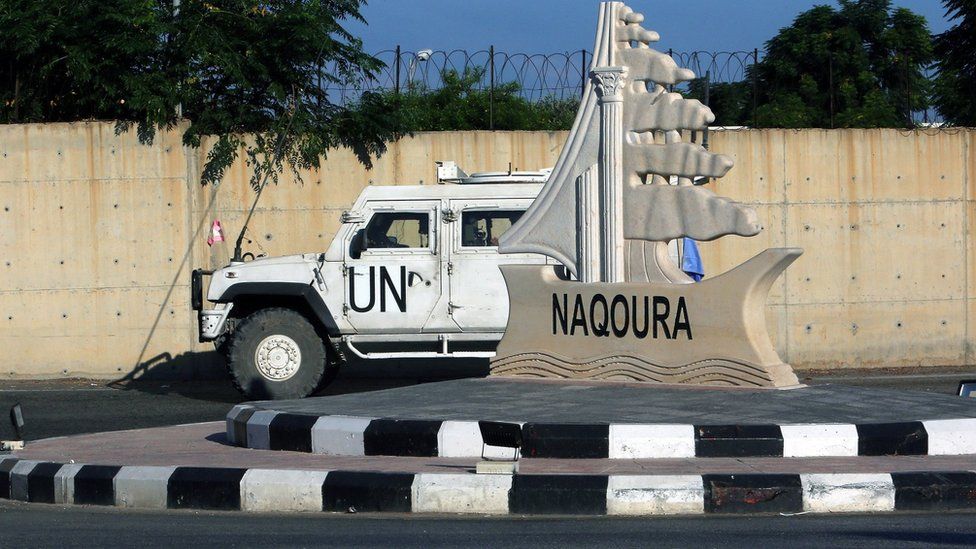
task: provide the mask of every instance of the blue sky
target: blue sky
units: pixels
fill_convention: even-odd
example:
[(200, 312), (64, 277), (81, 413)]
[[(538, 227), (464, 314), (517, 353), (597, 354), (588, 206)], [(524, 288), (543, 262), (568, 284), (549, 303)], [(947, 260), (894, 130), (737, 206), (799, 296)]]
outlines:
[[(370, 0), (363, 12), (369, 26), (350, 25), (350, 29), (363, 38), (365, 49), (371, 53), (401, 45), (404, 50), (416, 51), (427, 48), (438, 50), (466, 49), (472, 51), (484, 49), (493, 44), (497, 50), (506, 52), (543, 53), (575, 51), (592, 48), (598, 4), (597, 0)], [(817, 4), (837, 4), (830, 0), (629, 0), (628, 5), (646, 16), (644, 27), (660, 32), (662, 38), (656, 47), (661, 50), (690, 51), (748, 51), (759, 48), (781, 28), (790, 24), (797, 14)], [(927, 17), (932, 32), (940, 32), (949, 27), (940, 0), (894, 0), (894, 5), (906, 7)]]

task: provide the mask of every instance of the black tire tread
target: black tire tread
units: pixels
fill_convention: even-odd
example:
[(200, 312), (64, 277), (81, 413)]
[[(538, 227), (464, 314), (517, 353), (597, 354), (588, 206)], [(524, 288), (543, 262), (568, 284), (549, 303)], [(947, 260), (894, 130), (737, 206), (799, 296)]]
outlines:
[[(234, 387), (240, 392), (250, 398), (300, 398), (313, 394), (321, 385), (327, 369), (335, 366), (329, 364), (325, 346), (313, 324), (303, 315), (293, 309), (282, 307), (270, 307), (258, 310), (241, 320), (227, 345), (226, 359), (225, 364)], [(256, 343), (250, 341), (254, 332), (259, 332), (268, 321), (284, 326), (278, 331), (291, 337), (290, 331), (305, 332), (300, 334), (316, 342), (312, 351), (319, 356), (302, 357), (302, 369), (311, 364), (318, 363), (322, 365), (314, 371), (306, 381), (299, 386), (293, 388), (294, 394), (285, 396), (261, 395), (253, 394), (244, 387), (244, 382), (251, 380), (242, 379), (239, 374), (249, 369), (244, 348)], [(237, 363), (245, 360), (244, 364)], [(296, 377), (302, 374), (301, 370)]]

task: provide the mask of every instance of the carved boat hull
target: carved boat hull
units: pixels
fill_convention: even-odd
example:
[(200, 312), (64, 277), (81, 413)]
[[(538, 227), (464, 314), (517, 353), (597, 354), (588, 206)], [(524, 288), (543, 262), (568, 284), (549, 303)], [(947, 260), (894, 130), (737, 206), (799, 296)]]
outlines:
[(506, 266), (501, 268), (509, 290), (510, 308), (508, 327), (491, 365), (491, 375), (567, 379), (586, 379), (751, 387), (785, 387), (799, 384), (790, 366), (781, 361), (766, 332), (765, 303), (773, 282), (803, 251), (795, 248), (768, 249), (726, 274), (694, 284), (632, 283), (583, 283), (558, 278), (552, 267)]

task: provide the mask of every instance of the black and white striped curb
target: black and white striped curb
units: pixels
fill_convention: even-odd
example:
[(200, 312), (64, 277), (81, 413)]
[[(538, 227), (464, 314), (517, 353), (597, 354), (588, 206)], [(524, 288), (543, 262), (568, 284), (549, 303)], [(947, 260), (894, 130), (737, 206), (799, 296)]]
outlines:
[[(976, 418), (963, 418), (871, 424), (720, 425), (664, 424), (562, 424), (522, 423), (523, 456), (539, 458), (561, 458), (634, 459), (715, 457), (823, 457), (913, 455), (957, 455), (976, 454)], [(293, 414), (255, 408), (246, 404), (233, 407), (227, 417), (227, 439), (233, 445), (258, 449), (284, 450), (342, 456), (478, 457), (482, 455), (482, 438), (476, 421), (422, 420)]]
[(400, 473), (181, 467), (111, 466), (49, 463), (8, 458), (0, 460), (0, 498), (39, 503), (102, 505), (128, 508), (237, 510), (263, 512), (301, 511), (607, 515), (669, 515), (714, 513), (883, 512), (905, 510), (947, 510), (976, 508), (976, 472), (933, 472), (878, 474), (774, 474), (637, 476), (621, 475), (480, 475), (465, 473)]

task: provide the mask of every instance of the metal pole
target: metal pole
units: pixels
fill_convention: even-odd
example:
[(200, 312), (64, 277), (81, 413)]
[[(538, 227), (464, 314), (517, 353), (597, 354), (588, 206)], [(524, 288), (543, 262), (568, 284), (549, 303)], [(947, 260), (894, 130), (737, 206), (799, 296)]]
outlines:
[(401, 65), (400, 61), (401, 57), (401, 45), (396, 45), (395, 56), (395, 96), (399, 97), (400, 91), (401, 69)]
[[(673, 92), (674, 90), (674, 86), (675, 85), (671, 84), (667, 86), (667, 91), (669, 92)], [(668, 52), (668, 56), (672, 58), (673, 60), (673, 49), (669, 48)]]
[(494, 47), (492, 44), (489, 51), (490, 57), (490, 79), (489, 102), (489, 129), (494, 130), (493, 117), (493, 106), (495, 82), (495, 70), (494, 51)]
[[(704, 104), (706, 107), (710, 106), (710, 70), (707, 70), (704, 78), (705, 82), (704, 99)], [(706, 125), (703, 131), (702, 147), (707, 150), (709, 146), (709, 127)]]
[(758, 71), (757, 67), (758, 63), (758, 48), (754, 48), (753, 82), (753, 128), (758, 126), (757, 120), (758, 98)]
[[(181, 0), (173, 0), (172, 7), (173, 5), (173, 11), (174, 23), (179, 14), (180, 10)], [(182, 102), (179, 102), (176, 107), (176, 119), (183, 119), (183, 107)]]
[(907, 118), (908, 128), (914, 127), (914, 121), (912, 115), (913, 110), (912, 105), (912, 90), (911, 79), (912, 75), (910, 59), (906, 53), (905, 56), (906, 83), (907, 101)]
[(587, 80), (588, 71), (586, 65), (586, 49), (582, 50), (581, 51), (581, 99), (585, 94), (585, 88)]
[(834, 92), (833, 69), (833, 63), (832, 52), (828, 58), (829, 86), (829, 100), (830, 122), (830, 128), (834, 129), (835, 105)]

